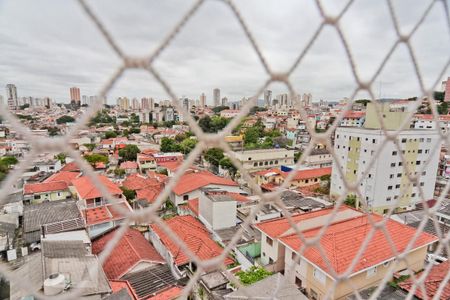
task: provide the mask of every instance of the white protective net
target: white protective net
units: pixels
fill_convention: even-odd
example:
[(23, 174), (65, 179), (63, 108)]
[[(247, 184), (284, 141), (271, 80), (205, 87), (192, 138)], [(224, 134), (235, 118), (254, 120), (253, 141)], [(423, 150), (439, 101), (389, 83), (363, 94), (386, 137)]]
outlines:
[[(181, 176), (208, 147), (219, 147), (229, 154), (233, 152), (224, 140), (255, 105), (258, 98), (269, 85), (277, 82), (285, 85), (292, 97), (296, 94), (289, 77), (301, 63), (326, 26), (333, 28), (343, 45), (356, 85), (351, 100), (361, 91), (366, 92), (375, 100), (373, 85), (378, 76), (392, 56), (395, 50), (402, 45), (406, 46), (423, 96), (414, 101), (416, 110), (422, 103), (424, 96), (431, 100), (434, 88), (447, 70), (450, 63), (450, 57), (448, 57), (440, 73), (435, 75), (436, 81), (430, 86), (425, 86), (413, 47), (410, 42), (413, 36), (434, 7), (439, 6), (449, 34), (450, 25), (447, 1), (430, 1), (415, 25), (410, 32), (401, 32), (392, 0), (378, 4), (388, 6), (389, 14), (384, 17), (392, 19), (397, 38), (369, 81), (362, 81), (350, 48), (340, 24), (341, 19), (356, 1), (349, 1), (337, 15), (329, 15), (319, 0), (314, 1), (322, 21), (293, 64), (287, 71), (279, 73), (273, 72), (268, 61), (264, 57), (253, 35), (233, 1), (222, 0), (238, 21), (269, 78), (260, 87), (255, 96), (250, 99), (224, 130), (216, 134), (204, 134), (191, 114), (183, 109), (169, 82), (158, 73), (153, 66), (155, 61), (205, 2), (201, 0), (196, 1), (159, 45), (153, 53), (143, 57), (128, 56), (119, 46), (112, 35), (86, 1), (79, 0), (80, 6), (114, 51), (122, 60), (122, 64), (107, 80), (98, 94), (98, 100), (106, 96), (126, 69), (140, 69), (149, 72), (170, 97), (174, 106), (183, 114), (183, 118), (189, 125), (199, 142), (159, 195), (154, 205), (127, 215), (127, 219), (109, 242), (99, 257), (100, 262), (104, 262), (115, 245), (124, 233), (130, 222), (147, 223), (154, 223), (160, 226), (165, 232), (197, 265), (197, 269), (184, 289), (182, 297), (188, 297), (205, 268), (225, 269), (222, 263), (228, 254), (234, 247), (243, 233), (244, 227), (249, 225), (260, 208), (267, 203), (275, 203), (280, 207), (304, 245), (299, 252), (303, 253), (306, 248), (314, 246), (321, 251), (320, 240), (326, 229), (333, 221), (339, 208), (345, 200), (345, 194), (337, 200), (332, 213), (328, 216), (322, 228), (314, 239), (305, 239), (279, 196), (281, 190), (288, 186), (295, 172), (291, 172), (287, 179), (277, 191), (264, 193), (238, 161), (231, 155), (231, 159), (249, 186), (261, 199), (257, 207), (245, 220), (243, 228), (237, 231), (220, 256), (208, 261), (202, 261), (177, 237), (157, 214), (157, 210), (167, 198)], [(4, 201), (14, 183), (31, 164), (38, 153), (45, 152), (64, 152), (71, 156), (110, 202), (117, 202), (101, 184), (92, 168), (80, 155), (77, 151), (69, 147), (69, 142), (103, 106), (99, 100), (77, 122), (64, 137), (52, 138), (37, 138), (14, 116), (5, 108), (1, 108), (0, 115), (14, 127), (31, 145), (31, 150), (1, 184), (0, 201)], [(391, 278), (398, 264), (404, 263), (408, 266), (405, 253), (409, 252), (429, 219), (433, 220), (439, 239), (439, 245), (435, 252), (449, 251), (450, 234), (443, 234), (439, 228), (435, 213), (450, 189), (450, 180), (443, 190), (435, 206), (431, 208), (424, 204), (424, 215), (416, 233), (403, 253), (398, 253), (384, 226), (395, 207), (395, 202), (384, 219), (377, 223), (369, 216), (372, 229), (368, 233), (357, 254), (347, 270), (340, 274), (332, 274), (336, 279), (333, 288), (328, 290), (325, 298), (333, 297), (334, 290), (338, 284), (345, 282), (351, 286), (357, 299), (361, 297), (355, 286), (347, 280), (377, 229), (383, 231), (390, 243), (391, 249), (385, 249), (395, 253), (396, 259), (371, 297), (374, 300)], [(338, 161), (333, 149), (330, 136), (352, 105), (352, 100), (325, 133), (316, 133), (314, 128), (307, 127), (312, 140), (297, 164), (301, 165), (316, 144), (324, 144), (331, 150), (334, 160)], [(418, 288), (424, 291), (424, 280), (430, 272), (432, 264), (428, 264), (419, 276), (409, 272), (414, 283), (407, 298), (411, 299)], [(391, 141), (395, 143), (404, 162), (405, 160), (396, 136), (403, 130), (385, 131), (380, 113), (378, 117), (382, 125), (382, 129), (387, 138), (385, 142)], [(353, 183), (345, 183), (346, 192), (360, 195), (359, 185), (366, 172), (357, 181)], [(443, 144), (450, 149), (448, 135), (440, 130), (440, 126), (435, 127)], [(437, 291), (434, 299), (438, 299), (450, 277), (450, 272), (444, 279)], [(436, 125), (440, 123), (435, 102), (431, 101), (432, 114)], [(52, 298), (59, 299), (77, 298), (77, 292), (73, 291)], [(7, 279), (13, 276), (10, 270), (2, 264), (0, 271)], [(415, 111), (413, 109), (401, 128), (407, 129)], [(418, 183), (421, 172), (417, 175), (409, 175), (410, 182)], [(33, 294), (26, 282), (18, 280), (21, 284), (21, 288)], [(368, 171), (381, 151), (377, 151), (367, 166)], [(298, 107), (301, 117), (306, 120), (307, 116), (303, 107)], [(232, 276), (228, 277), (238, 288), (242, 285)], [(363, 210), (368, 207), (363, 198), (361, 205)], [(49, 298), (40, 293), (36, 295), (41, 299)], [(329, 269), (334, 270), (329, 262), (325, 259)], [(440, 151), (440, 145), (436, 145), (434, 151)], [(343, 178), (345, 174), (338, 168)], [(378, 150), (382, 149), (384, 143), (379, 146)], [(299, 262), (298, 254), (294, 261)]]

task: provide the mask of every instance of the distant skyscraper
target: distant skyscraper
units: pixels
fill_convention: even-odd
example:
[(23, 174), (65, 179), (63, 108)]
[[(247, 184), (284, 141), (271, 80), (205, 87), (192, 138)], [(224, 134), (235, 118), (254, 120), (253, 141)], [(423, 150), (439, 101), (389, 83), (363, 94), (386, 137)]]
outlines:
[(311, 106), (312, 98), (312, 97), (311, 93), (306, 94), (305, 92), (303, 95), (303, 99), (302, 99), (304, 104), (306, 105), (304, 106)]
[(16, 109), (18, 106), (17, 87), (13, 84), (7, 84), (6, 87), (6, 94), (7, 104), (10, 110), (11, 109)]
[(150, 106), (149, 99), (144, 97), (144, 98), (141, 99), (141, 109), (145, 110), (149, 110), (150, 108)]
[(220, 105), (220, 89), (216, 88), (213, 90), (213, 94), (214, 106), (216, 107)]
[(86, 95), (82, 95), (82, 103), (83, 105), (87, 105), (88, 103), (88, 96)]
[(449, 102), (450, 102), (450, 77), (448, 77), (448, 78), (445, 85), (445, 96), (444, 101)]
[(200, 105), (203, 109), (205, 107), (206, 103), (206, 96), (203, 92), (200, 96)]
[(139, 110), (140, 108), (140, 104), (137, 98), (133, 98), (132, 100), (131, 107), (134, 110)]
[(81, 103), (80, 90), (78, 87), (71, 87), (70, 90), (70, 98), (71, 102), (73, 102), (78, 105), (82, 104)]
[(264, 93), (264, 103), (266, 107), (270, 107), (272, 103), (272, 91), (270, 90), (265, 90)]
[(227, 97), (223, 97), (221, 103), (222, 106), (228, 106), (228, 101)]
[(189, 111), (189, 99), (187, 98), (182, 98), (182, 102), (183, 108), (184, 110)]

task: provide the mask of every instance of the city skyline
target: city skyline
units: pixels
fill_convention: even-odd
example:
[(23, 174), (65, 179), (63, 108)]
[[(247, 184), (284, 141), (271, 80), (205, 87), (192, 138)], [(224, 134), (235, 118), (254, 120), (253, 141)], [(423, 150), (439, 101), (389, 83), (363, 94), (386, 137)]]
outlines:
[[(70, 86), (78, 86), (84, 95), (95, 95), (120, 63), (97, 31), (74, 3), (66, 4), (43, 2), (39, 6), (52, 8), (39, 15), (33, 14), (33, 4), (22, 1), (3, 1), (0, 5), (0, 40), (5, 46), (1, 51), (0, 62), (2, 74), (9, 74), (0, 81), (1, 87), (12, 82), (19, 88), (19, 96), (49, 97), (58, 102), (70, 102), (67, 90)], [(267, 77), (255, 53), (236, 22), (229, 22), (233, 17), (228, 9), (220, 3), (207, 2), (188, 23), (172, 43), (155, 62), (155, 67), (169, 83), (178, 97), (185, 96), (196, 100), (201, 92), (206, 92), (207, 102), (211, 105), (215, 86), (231, 101), (253, 96), (262, 85)], [(271, 68), (275, 71), (284, 70), (290, 67), (319, 24), (317, 10), (312, 3), (298, 4), (294, 2), (278, 11), (275, 2), (268, 2), (265, 7), (255, 6), (252, 1), (238, 5), (248, 21), (248, 25)], [(103, 13), (99, 16), (125, 53), (136, 55), (145, 55), (155, 48), (188, 8), (189, 3), (170, 2), (151, 4), (137, 2), (132, 6), (125, 5), (133, 13), (129, 15), (121, 13), (120, 4), (107, 6), (105, 1), (92, 2), (93, 9)], [(291, 76), (293, 86), (298, 93), (312, 93), (315, 101), (323, 100), (331, 101), (350, 96), (356, 86), (340, 41), (331, 27), (325, 27), (300, 66)], [(367, 80), (375, 71), (377, 66), (395, 40), (395, 34), (391, 22), (385, 22), (388, 12), (386, 7), (367, 3), (367, 5), (353, 5), (341, 22), (361, 77)], [(429, 38), (436, 35), (445, 34), (443, 12), (435, 7), (430, 13), (426, 23), (413, 37), (412, 41), (426, 88), (439, 79), (430, 76), (439, 73), (447, 58), (448, 40)], [(412, 65), (405, 47), (400, 46), (393, 55), (373, 87), (376, 96), (394, 98), (407, 95), (416, 96), (419, 90)], [(140, 98), (151, 96), (158, 99), (168, 99), (167, 95), (157, 83), (145, 72), (132, 70), (126, 72), (117, 85), (107, 96), (110, 100), (125, 96)], [(420, 16), (418, 12), (423, 11), (423, 4), (408, 5), (408, 15), (404, 15), (401, 8), (408, 4), (396, 3), (402, 30), (407, 33)], [(12, 28), (8, 25), (19, 10), (23, 17), (21, 22)], [(276, 94), (286, 93), (286, 89), (280, 84), (274, 84), (268, 87)], [(323, 5), (331, 13), (336, 13), (343, 7), (338, 3)], [(159, 22), (159, 28), (145, 25), (148, 14)], [(279, 24), (278, 19), (282, 16), (286, 23), (296, 25), (289, 28)], [(292, 45), (288, 42), (294, 35), (299, 44)], [(215, 16), (215, 23), (208, 22), (211, 15)], [(353, 15), (368, 16), (354, 20)], [(372, 41), (371, 47), (366, 47), (368, 41)]]

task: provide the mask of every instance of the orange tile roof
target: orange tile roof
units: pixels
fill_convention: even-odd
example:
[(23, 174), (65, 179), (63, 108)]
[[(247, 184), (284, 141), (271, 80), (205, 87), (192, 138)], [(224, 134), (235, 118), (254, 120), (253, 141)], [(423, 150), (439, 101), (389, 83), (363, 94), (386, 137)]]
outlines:
[[(138, 230), (132, 229), (128, 229), (127, 231), (118, 242), (104, 263), (103, 266), (105, 273), (109, 279), (118, 279), (123, 276), (139, 263), (142, 262), (147, 262), (161, 264), (165, 263), (164, 259), (160, 256), (154, 247), (145, 238)], [(97, 255), (102, 252), (107, 243), (114, 237), (116, 230), (114, 230), (96, 240), (92, 244), (92, 252)]]
[(109, 221), (112, 217), (109, 211), (105, 206), (98, 206), (100, 207), (90, 208), (83, 211), (83, 212), (86, 222), (87, 225), (93, 225), (97, 224), (102, 223), (107, 220)]
[[(417, 298), (422, 299), (432, 299), (435, 295), (440, 285), (443, 281), (446, 276), (450, 271), (450, 261), (446, 261), (432, 267), (425, 280), (424, 284), (426, 295), (423, 295), (422, 290), (423, 289), (417, 288), (414, 294)], [(447, 282), (445, 286), (438, 299), (442, 300), (446, 300), (450, 299), (450, 281)], [(399, 283), (400, 288), (408, 291), (412, 288), (413, 282), (411, 278), (404, 281)], [(415, 276), (422, 276), (422, 272)]]
[(142, 175), (138, 174), (131, 174), (122, 182), (122, 186), (128, 189), (133, 190), (138, 190), (143, 189), (149, 187), (161, 187), (164, 185), (156, 178), (148, 178)]
[[(92, 199), (102, 197), (100, 190), (98, 190), (90, 178), (86, 176), (82, 176), (72, 181), (72, 183), (82, 199)], [(98, 178), (100, 181), (108, 190), (112, 195), (122, 195), (122, 190), (118, 186), (106, 177), (102, 175), (98, 175)]]
[(181, 297), (182, 290), (181, 288), (177, 286), (174, 286), (170, 288), (164, 291), (163, 291), (152, 297), (148, 298), (148, 300), (170, 300), (177, 299), (180, 295)]
[(136, 191), (136, 199), (141, 200), (141, 199), (145, 200), (150, 203), (152, 203), (156, 200), (162, 189), (155, 187), (150, 187), (142, 189)]
[[(203, 260), (208, 260), (220, 255), (222, 253), (223, 249), (211, 238), (209, 233), (205, 226), (192, 216), (187, 215), (185, 216), (177, 216), (165, 221), (166, 225), (182, 240), (193, 253)], [(189, 263), (190, 259), (181, 249), (176, 243), (172, 241), (168, 235), (160, 228), (156, 225), (152, 224), (151, 228), (159, 237), (164, 245), (174, 258), (175, 263), (178, 267)], [(224, 263), (227, 265), (233, 263), (233, 259), (226, 258)]]
[(52, 174), (51, 176), (47, 178), (44, 182), (48, 182), (63, 181), (67, 183), (68, 185), (72, 185), (72, 180), (73, 180), (79, 177), (82, 174), (79, 172), (74, 172), (64, 171), (60, 171), (60, 172)]
[[(302, 170), (298, 170), (293, 178), (293, 180), (302, 180), (306, 179), (317, 178), (326, 175), (331, 175), (332, 168), (330, 167), (326, 167), (324, 168), (318, 168)], [(289, 174), (289, 172), (282, 172), (281, 174), (285, 179)]]
[(166, 168), (167, 169), (173, 172), (174, 172), (181, 166), (183, 162), (181, 161), (165, 161), (163, 162), (157, 162), (157, 165), (160, 167)]
[(109, 283), (113, 292), (114, 293), (118, 292), (123, 289), (126, 289), (128, 294), (130, 297), (130, 298), (135, 300), (139, 299), (137, 295), (134, 292), (131, 286), (128, 281), (124, 280), (109, 280)]
[[(272, 238), (277, 238), (281, 236), (287, 232), (292, 227), (289, 223), (287, 218), (283, 217), (276, 219), (265, 221), (255, 225), (257, 229), (263, 232)], [(332, 210), (332, 208), (326, 208), (328, 209), (323, 209), (306, 213), (296, 214), (298, 215), (292, 215), (292, 221), (296, 223), (306, 220), (311, 219), (329, 214)], [(345, 206), (340, 206), (339, 211), (350, 209)]]
[(344, 118), (348, 118), (353, 119), (359, 118), (358, 119), (366, 115), (365, 111), (346, 111), (345, 115), (344, 113)]
[(80, 167), (75, 163), (77, 162), (71, 162), (66, 164), (61, 168), (60, 172), (61, 171), (76, 172), (77, 172), (81, 171)]
[(206, 186), (210, 184), (218, 185), (231, 186), (237, 186), (238, 184), (230, 179), (225, 178), (217, 176), (207, 171), (201, 171), (197, 172), (193, 172), (184, 174), (179, 180), (173, 191), (175, 194), (180, 195), (187, 193)]
[(199, 216), (199, 199), (197, 198), (189, 200), (188, 199), (187, 204), (188, 208), (197, 216)]
[[(364, 240), (372, 228), (368, 220), (368, 214), (333, 223), (328, 226), (320, 240), (320, 245), (327, 259), (336, 273), (341, 274), (346, 271), (357, 254)], [(381, 230), (377, 229), (362, 255), (352, 271), (354, 273), (379, 264), (394, 257), (394, 253), (390, 250), (390, 246), (386, 236)], [(385, 227), (395, 247), (399, 253), (402, 253), (417, 230), (388, 218)], [(305, 249), (302, 256), (323, 270), (331, 275), (331, 271), (328, 267), (322, 254), (315, 245)], [(292, 249), (298, 250), (304, 244), (295, 233), (288, 236), (280, 238), (280, 241)], [(425, 246), (433, 242), (439, 240), (435, 236), (425, 233), (421, 233), (413, 245), (412, 249)], [(319, 227), (302, 232), (306, 238), (314, 238), (322, 228)], [(372, 213), (371, 215), (375, 222), (381, 221), (384, 217)]]
[(120, 168), (123, 169), (136, 169), (138, 168), (138, 164), (136, 162), (132, 161), (125, 161), (120, 164)]
[(24, 195), (26, 195), (38, 193), (42, 193), (60, 191), (67, 190), (68, 186), (66, 182), (62, 181), (56, 181), (52, 182), (46, 182), (30, 184), (25, 184), (23, 188)]

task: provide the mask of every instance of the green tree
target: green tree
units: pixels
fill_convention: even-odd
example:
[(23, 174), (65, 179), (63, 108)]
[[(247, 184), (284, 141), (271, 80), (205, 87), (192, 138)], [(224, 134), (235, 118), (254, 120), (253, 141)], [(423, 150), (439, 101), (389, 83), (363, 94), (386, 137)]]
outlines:
[(117, 137), (117, 133), (113, 131), (109, 131), (105, 132), (105, 137), (106, 139), (115, 138)]
[(245, 144), (257, 144), (261, 133), (259, 128), (257, 127), (250, 127), (245, 131), (244, 140)]
[(119, 155), (123, 160), (128, 161), (135, 161), (137, 157), (137, 154), (141, 152), (140, 151), (139, 148), (135, 145), (126, 145), (124, 148), (119, 150)]
[(66, 161), (67, 155), (64, 153), (60, 153), (56, 155), (55, 154), (55, 159), (57, 159), (61, 161), (61, 163), (65, 163)]
[(116, 119), (108, 115), (108, 111), (106, 110), (102, 110), (98, 112), (97, 113), (95, 117), (94, 117), (90, 120), (89, 125), (92, 126), (98, 124), (114, 124)]
[(356, 195), (352, 194), (348, 195), (347, 194), (346, 200), (343, 202), (347, 205), (352, 207), (356, 207), (357, 200)]
[(87, 143), (89, 144), (83, 144), (84, 147), (85, 145), (86, 149), (87, 147), (89, 151), (93, 151), (95, 149), (96, 145), (91, 143)]
[(121, 177), (125, 175), (126, 173), (127, 172), (123, 169), (119, 168), (115, 168), (114, 170), (114, 174), (117, 176), (120, 176)]
[(217, 167), (218, 166), (222, 158), (224, 158), (223, 150), (219, 148), (211, 148), (207, 150), (204, 155), (205, 160), (211, 164)]
[(223, 110), (229, 109), (229, 106), (219, 106), (212, 108), (212, 109), (215, 114), (218, 114)]
[(0, 159), (0, 164), (3, 164), (9, 166), (7, 167), (14, 165), (18, 163), (18, 161), (16, 157), (10, 156), (6, 156)]
[(61, 118), (56, 119), (56, 123), (58, 124), (62, 124), (75, 122), (75, 119), (74, 118), (70, 116), (65, 115), (63, 116), (59, 117)]
[(237, 169), (232, 162), (228, 157), (224, 157), (219, 161), (219, 165), (224, 169), (228, 170), (228, 171), (232, 177), (233, 176), (236, 174), (237, 170)]
[(169, 138), (165, 137), (161, 139), (160, 151), (163, 152), (178, 152), (181, 150), (180, 146), (181, 145), (174, 140)]
[(23, 110), (30, 107), (31, 106), (27, 103), (25, 104), (20, 106), (19, 109)]
[(130, 202), (134, 199), (136, 198), (136, 191), (128, 189), (124, 187), (120, 187), (123, 193), (123, 194), (127, 200), (129, 202)]
[(187, 138), (180, 143), (181, 152), (184, 154), (189, 154), (195, 147), (197, 143), (197, 139)]
[(93, 154), (84, 156), (85, 159), (92, 165), (93, 165), (99, 162), (102, 162), (106, 164), (110, 161), (109, 160), (107, 156), (101, 154), (97, 154), (95, 153)]
[(251, 268), (246, 271), (240, 271), (236, 273), (237, 276), (243, 285), (250, 285), (263, 279), (273, 274), (273, 273), (268, 271), (262, 267), (261, 266), (257, 267), (256, 266), (252, 266)]
[(446, 102), (441, 102), (441, 104), (437, 106), (438, 113), (442, 115), (447, 115), (448, 113), (448, 103)]

